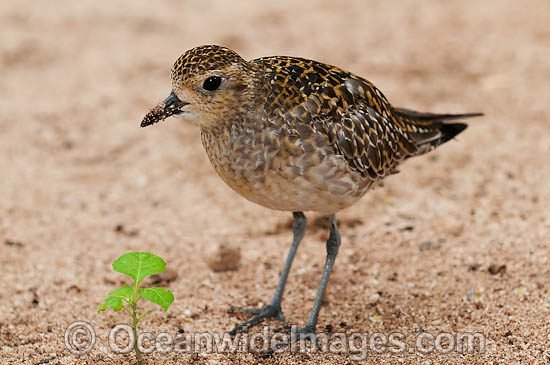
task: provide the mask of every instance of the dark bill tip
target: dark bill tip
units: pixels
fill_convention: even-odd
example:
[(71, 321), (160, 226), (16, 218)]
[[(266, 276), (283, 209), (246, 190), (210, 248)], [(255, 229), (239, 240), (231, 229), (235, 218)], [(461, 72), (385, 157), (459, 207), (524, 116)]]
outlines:
[(176, 95), (172, 92), (164, 101), (156, 106), (145, 116), (140, 125), (141, 127), (145, 127), (159, 122), (175, 114), (182, 112), (182, 108), (190, 103), (181, 101)]
[(167, 117), (164, 111), (164, 107), (163, 103), (160, 103), (160, 104), (156, 106), (150, 111), (146, 115), (139, 126), (144, 127), (154, 124), (163, 120)]

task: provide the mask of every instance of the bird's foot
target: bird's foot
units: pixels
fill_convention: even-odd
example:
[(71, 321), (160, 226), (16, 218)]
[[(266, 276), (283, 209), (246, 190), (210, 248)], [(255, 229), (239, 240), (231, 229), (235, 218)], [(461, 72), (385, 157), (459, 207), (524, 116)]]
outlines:
[(286, 347), (290, 345), (291, 349), (291, 353), (297, 342), (302, 342), (308, 340), (315, 346), (317, 350), (321, 351), (321, 348), (317, 340), (317, 336), (315, 332), (315, 327), (306, 325), (305, 327), (301, 328), (292, 327), (290, 328), (286, 327), (284, 331), (290, 334), (290, 338), (287, 338), (272, 345), (271, 349), (267, 353), (272, 353), (281, 350)]
[(255, 316), (241, 324), (233, 328), (229, 333), (232, 336), (236, 335), (237, 331), (246, 330), (260, 323), (265, 319), (270, 318), (275, 318), (279, 321), (286, 327), (286, 321), (282, 312), (280, 304), (278, 305), (269, 304), (261, 308), (252, 309), (244, 308), (231, 308), (229, 312), (232, 313), (249, 313), (255, 315)]

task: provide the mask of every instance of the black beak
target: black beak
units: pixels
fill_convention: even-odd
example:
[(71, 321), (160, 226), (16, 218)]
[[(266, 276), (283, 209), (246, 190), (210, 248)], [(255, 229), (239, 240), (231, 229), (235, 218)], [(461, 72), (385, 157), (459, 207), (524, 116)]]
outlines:
[(141, 123), (141, 127), (145, 127), (154, 124), (163, 120), (175, 114), (181, 113), (183, 107), (189, 104), (189, 103), (182, 101), (172, 92), (165, 100), (150, 111), (144, 118)]
[[(175, 94), (176, 93), (172, 92), (170, 94), (163, 102), (165, 105), (165, 110), (174, 106), (174, 107), (181, 106), (182, 102)], [(188, 103), (184, 103), (185, 106)]]

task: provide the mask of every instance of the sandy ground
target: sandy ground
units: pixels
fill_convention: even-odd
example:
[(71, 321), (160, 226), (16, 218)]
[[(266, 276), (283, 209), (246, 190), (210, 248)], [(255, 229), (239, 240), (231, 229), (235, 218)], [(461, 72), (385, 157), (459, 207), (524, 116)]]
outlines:
[[(319, 320), (319, 332), (329, 335), (336, 333), (402, 333), (408, 349), (402, 353), (368, 351), (367, 363), (516, 363), (541, 364), (550, 362), (549, 244), (550, 240), (550, 110), (550, 3), (546, 1), (409, 1), (269, 2), (166, 2), (4, 1), (0, 3), (0, 284), (0, 363), (5, 364), (132, 364), (134, 355), (117, 355), (108, 349), (107, 334), (113, 325), (127, 321), (123, 313), (95, 313), (106, 293), (127, 282), (109, 266), (115, 258), (129, 251), (151, 251), (163, 257), (178, 278), (165, 284), (177, 297), (167, 314), (156, 311), (141, 323), (141, 331), (177, 333), (210, 332), (222, 334), (240, 321), (226, 312), (233, 305), (255, 307), (270, 300), (291, 239), (290, 215), (256, 206), (231, 191), (214, 173), (202, 148), (198, 131), (172, 120), (144, 130), (138, 127), (144, 113), (169, 93), (169, 68), (181, 52), (198, 45), (215, 43), (233, 48), (246, 58), (280, 54), (302, 56), (337, 65), (372, 80), (395, 105), (433, 112), (484, 112), (487, 116), (471, 121), (467, 132), (428, 156), (409, 161), (380, 188), (369, 193), (361, 202), (339, 214), (343, 242)], [(309, 227), (288, 282), (283, 308), (290, 323), (303, 326), (310, 310), (324, 261), (325, 219), (308, 213)], [(148, 364), (227, 363), (341, 364), (352, 362), (349, 354), (320, 353), (284, 354), (267, 357), (250, 353), (196, 354), (154, 352), (146, 356)], [(454, 334), (480, 332), (486, 339), (485, 353), (415, 351), (415, 340), (424, 333), (430, 346), (440, 334)], [(66, 350), (63, 339), (66, 327), (75, 320), (87, 321), (96, 329), (97, 344), (89, 354), (79, 357)], [(238, 270), (214, 272), (209, 265), (220, 245), (241, 250)], [(273, 330), (281, 326), (276, 321), (268, 321)]]

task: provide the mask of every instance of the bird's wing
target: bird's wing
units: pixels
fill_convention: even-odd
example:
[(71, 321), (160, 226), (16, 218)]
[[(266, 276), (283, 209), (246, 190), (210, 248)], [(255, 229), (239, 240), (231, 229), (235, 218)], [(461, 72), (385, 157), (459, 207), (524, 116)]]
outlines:
[(384, 176), (392, 172), (399, 161), (415, 153), (417, 148), (410, 140), (406, 132), (393, 122), (391, 116), (381, 114), (371, 106), (362, 103), (357, 107), (347, 109), (345, 113), (336, 112), (330, 119), (323, 120), (330, 143), (334, 146), (335, 150), (345, 158), (350, 168), (374, 179)]
[(288, 130), (302, 136), (321, 134), (327, 137), (328, 143), (332, 145), (336, 154), (343, 156), (350, 168), (374, 179), (390, 173), (398, 161), (415, 153), (417, 148), (398, 118), (394, 114), (391, 106), (381, 92), (371, 83), (364, 79), (336, 67), (305, 59), (286, 57), (270, 57), (253, 61), (263, 63), (266, 70), (266, 78), (270, 84), (270, 90), (265, 109), (272, 113), (271, 118), (285, 121)]

